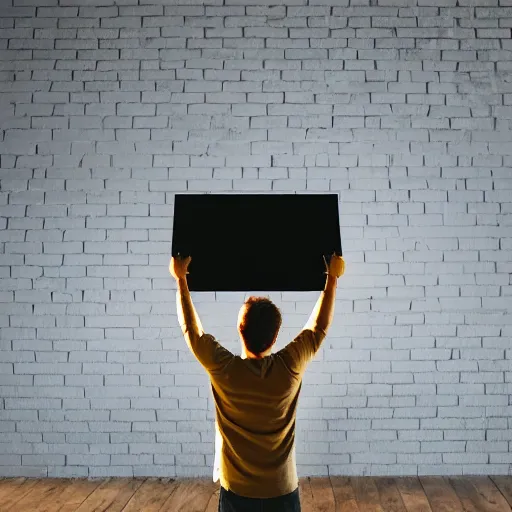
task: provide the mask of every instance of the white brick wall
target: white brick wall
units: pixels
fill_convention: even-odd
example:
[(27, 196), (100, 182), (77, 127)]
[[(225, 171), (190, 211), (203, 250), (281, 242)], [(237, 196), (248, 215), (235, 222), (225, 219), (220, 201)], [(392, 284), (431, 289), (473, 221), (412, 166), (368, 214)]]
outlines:
[[(0, 476), (210, 475), (213, 458), (213, 405), (207, 377), (185, 347), (175, 313), (173, 282), (167, 272), (175, 192), (338, 192), (347, 275), (340, 281), (336, 317), (328, 338), (305, 376), (297, 426), (297, 459), (300, 475), (353, 474), (512, 474), (512, 411), (512, 11), (510, 0), (308, 0), (284, 0), (276, 4), (251, 0), (1, 0), (0, 15)], [(205, 327), (233, 351), (240, 351), (234, 323), (244, 293), (193, 294)], [(286, 344), (305, 322), (318, 294), (271, 293), (285, 315), (278, 348)]]

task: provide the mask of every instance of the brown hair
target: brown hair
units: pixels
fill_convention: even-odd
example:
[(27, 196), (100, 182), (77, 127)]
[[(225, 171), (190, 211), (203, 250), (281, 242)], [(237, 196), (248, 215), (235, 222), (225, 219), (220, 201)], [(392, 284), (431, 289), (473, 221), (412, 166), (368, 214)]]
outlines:
[(246, 308), (244, 316), (240, 323), (239, 329), (246, 347), (252, 353), (257, 355), (268, 349), (273, 343), (280, 328), (282, 321), (280, 310), (274, 303), (267, 298), (252, 296), (245, 301)]

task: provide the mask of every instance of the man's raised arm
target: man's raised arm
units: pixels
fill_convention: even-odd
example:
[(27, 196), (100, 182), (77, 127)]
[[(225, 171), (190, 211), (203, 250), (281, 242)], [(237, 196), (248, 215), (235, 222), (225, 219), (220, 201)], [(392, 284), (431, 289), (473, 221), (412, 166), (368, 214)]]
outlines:
[(345, 264), (343, 258), (333, 253), (328, 266), (326, 262), (327, 276), (325, 286), (318, 299), (309, 319), (304, 328), (314, 331), (320, 330), (326, 333), (333, 319), (336, 293), (337, 280), (344, 272)]
[(333, 254), (326, 268), (327, 277), (324, 289), (321, 293), (313, 310), (306, 324), (298, 336), (283, 349), (279, 352), (284, 359), (288, 367), (292, 373), (301, 378), (302, 375), (307, 365), (318, 351), (330, 325), (333, 319), (334, 311), (337, 280), (344, 272), (345, 265), (343, 257)]
[(187, 283), (188, 265), (191, 261), (191, 257), (183, 258), (178, 255), (176, 258), (172, 257), (169, 268), (170, 272), (177, 282), (177, 291), (176, 300), (178, 319), (188, 346), (191, 351), (205, 369), (209, 372), (214, 372), (221, 371), (224, 366), (228, 364), (233, 355), (216, 341), (213, 335), (204, 333), (200, 320), (191, 298)]
[(204, 332), (198, 315), (193, 304), (188, 287), (186, 276), (191, 257), (183, 258), (177, 257), (171, 259), (170, 266), (170, 272), (175, 279), (177, 284), (177, 290), (176, 299), (178, 319), (186, 341), (190, 349), (195, 353), (194, 346), (195, 342), (202, 336)]

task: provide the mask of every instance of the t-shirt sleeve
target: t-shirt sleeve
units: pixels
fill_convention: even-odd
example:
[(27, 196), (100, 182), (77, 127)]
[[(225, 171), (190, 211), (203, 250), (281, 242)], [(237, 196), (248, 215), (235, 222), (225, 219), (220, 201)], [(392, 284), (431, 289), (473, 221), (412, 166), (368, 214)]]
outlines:
[(322, 342), (326, 335), (324, 329), (315, 329), (314, 331), (309, 329), (303, 329), (296, 338), (285, 347), (277, 353), (285, 362), (290, 371), (300, 377), (305, 370), (307, 365), (312, 359), (320, 347)]
[(230, 351), (217, 342), (214, 336), (210, 334), (205, 333), (193, 343), (191, 348), (194, 355), (205, 369), (209, 372), (214, 373), (220, 371), (231, 361), (234, 356)]

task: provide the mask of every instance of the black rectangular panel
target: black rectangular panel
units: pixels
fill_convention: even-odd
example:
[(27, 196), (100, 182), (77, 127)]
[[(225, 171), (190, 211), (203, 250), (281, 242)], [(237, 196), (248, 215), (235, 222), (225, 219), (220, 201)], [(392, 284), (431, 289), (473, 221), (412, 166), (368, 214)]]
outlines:
[(325, 268), (322, 255), (341, 254), (341, 244), (337, 194), (177, 194), (175, 198), (172, 255), (180, 254), (193, 257), (189, 268), (188, 283), (191, 291), (303, 291), (322, 290), (325, 284)]

